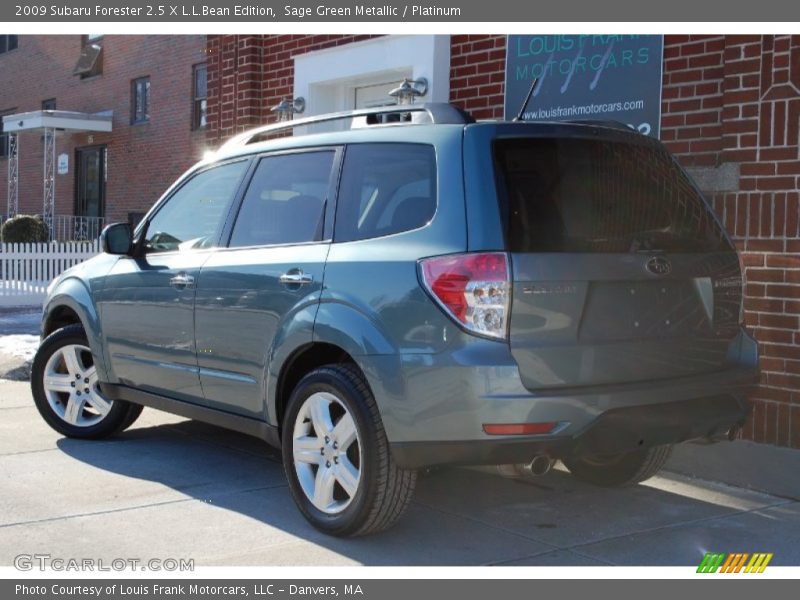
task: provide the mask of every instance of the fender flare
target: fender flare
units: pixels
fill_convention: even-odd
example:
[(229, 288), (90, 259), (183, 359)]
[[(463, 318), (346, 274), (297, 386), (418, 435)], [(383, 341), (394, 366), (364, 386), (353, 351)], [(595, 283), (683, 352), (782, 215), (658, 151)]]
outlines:
[(276, 335), (269, 358), (266, 377), (267, 397), (267, 422), (278, 426), (277, 396), (279, 379), (285, 367), (296, 353), (314, 343), (323, 343), (339, 348), (353, 358), (370, 380), (372, 357), (377, 355), (398, 357), (397, 349), (374, 321), (356, 307), (340, 302), (324, 300), (313, 306), (313, 318), (310, 305), (294, 314), (287, 320)]
[(102, 332), (99, 318), (96, 308), (91, 298), (91, 294), (83, 281), (77, 277), (68, 277), (58, 282), (55, 288), (50, 294), (43, 310), (43, 331), (54, 310), (61, 307), (66, 307), (72, 310), (78, 317), (85, 331), (89, 344), (90, 349), (94, 357), (96, 367), (100, 381), (108, 381), (107, 358), (102, 341)]
[(314, 341), (329, 343), (340, 347), (353, 357), (372, 355), (389, 355), (398, 353), (398, 349), (381, 327), (377, 322), (355, 306), (337, 301), (323, 301), (319, 306), (314, 327)]
[(309, 345), (313, 340), (314, 323), (319, 306), (319, 297), (305, 301), (293, 308), (282, 321), (274, 336), (271, 344), (267, 351), (267, 359), (265, 363), (264, 383), (265, 387), (264, 394), (266, 399), (265, 414), (266, 421), (270, 424), (278, 425), (277, 406), (277, 385), (282, 369), (293, 354), (299, 349)]

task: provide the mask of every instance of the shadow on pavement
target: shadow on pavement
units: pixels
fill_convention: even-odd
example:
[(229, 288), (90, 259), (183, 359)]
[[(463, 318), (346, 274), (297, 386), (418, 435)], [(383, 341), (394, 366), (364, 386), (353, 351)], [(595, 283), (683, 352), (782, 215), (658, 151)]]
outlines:
[[(135, 428), (110, 441), (95, 442), (61, 439), (56, 444), (66, 455), (95, 468), (128, 477), (155, 482), (207, 505), (245, 518), (240, 526), (212, 516), (220, 513), (204, 513), (185, 528), (200, 540), (222, 535), (241, 536), (241, 547), (206, 551), (203, 564), (314, 564), (341, 562), (381, 565), (533, 564), (590, 565), (697, 565), (706, 551), (772, 551), (773, 540), (792, 538), (800, 529), (800, 512), (772, 513), (790, 502), (763, 494), (666, 474), (648, 484), (620, 490), (602, 489), (583, 484), (561, 470), (533, 480), (518, 481), (500, 478), (489, 469), (437, 469), (420, 477), (414, 503), (403, 519), (391, 530), (371, 537), (341, 540), (321, 534), (308, 525), (295, 508), (284, 478), (279, 453), (256, 439), (194, 421), (176, 423)], [(775, 556), (775, 564), (798, 564), (800, 556), (797, 550)], [(268, 539), (272, 541), (253, 551), (247, 547)]]

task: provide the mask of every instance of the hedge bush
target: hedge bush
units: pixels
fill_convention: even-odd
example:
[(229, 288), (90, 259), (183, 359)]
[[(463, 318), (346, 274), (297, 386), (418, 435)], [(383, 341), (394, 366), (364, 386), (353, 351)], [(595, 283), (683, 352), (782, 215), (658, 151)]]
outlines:
[(4, 243), (34, 243), (47, 242), (49, 237), (47, 228), (39, 216), (25, 215), (18, 215), (5, 221), (0, 229), (0, 239)]

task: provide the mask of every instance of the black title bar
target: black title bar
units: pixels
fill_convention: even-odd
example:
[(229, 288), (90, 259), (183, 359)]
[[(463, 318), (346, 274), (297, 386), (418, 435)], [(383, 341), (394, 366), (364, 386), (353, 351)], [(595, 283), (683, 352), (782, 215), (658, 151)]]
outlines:
[(800, 3), (783, 0), (673, 0), (658, 2), (643, 2), (639, 0), (570, 0), (565, 2), (505, 0), (436, 0), (413, 3), (391, 0), (368, 3), (338, 0), (309, 1), (305, 0), (257, 0), (192, 2), (147, 0), (67, 0), (43, 2), (23, 0), (0, 3), (0, 21), (9, 23), (32, 22), (265, 22), (480, 22), (484, 23), (529, 21), (632, 22), (778, 22), (787, 23), (800, 21)]

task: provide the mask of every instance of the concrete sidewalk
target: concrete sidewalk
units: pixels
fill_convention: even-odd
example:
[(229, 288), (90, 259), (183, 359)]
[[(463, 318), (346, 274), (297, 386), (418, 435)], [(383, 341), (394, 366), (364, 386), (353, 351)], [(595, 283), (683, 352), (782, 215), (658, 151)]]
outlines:
[(10, 565), (17, 554), (48, 553), (58, 557), (126, 558), (194, 558), (198, 566), (229, 565), (315, 565), (356, 564), (381, 565), (698, 565), (705, 551), (773, 551), (773, 565), (800, 565), (800, 502), (797, 488), (798, 452), (738, 442), (713, 446), (680, 446), (664, 475), (631, 489), (605, 490), (582, 484), (560, 469), (533, 481), (514, 481), (497, 477), (492, 469), (439, 469), (421, 477), (412, 508), (393, 530), (367, 538), (341, 540), (324, 536), (308, 526), (292, 504), (277, 453), (253, 438), (146, 409), (136, 426), (114, 440), (86, 442), (62, 438), (45, 425), (32, 405), (27, 383), (0, 380), (0, 565)]
[(777, 447), (739, 440), (734, 442), (708, 445), (700, 445), (688, 443), (676, 446), (667, 467), (670, 471), (694, 478), (722, 482), (732, 486), (758, 491), (793, 500), (800, 500), (800, 450)]

